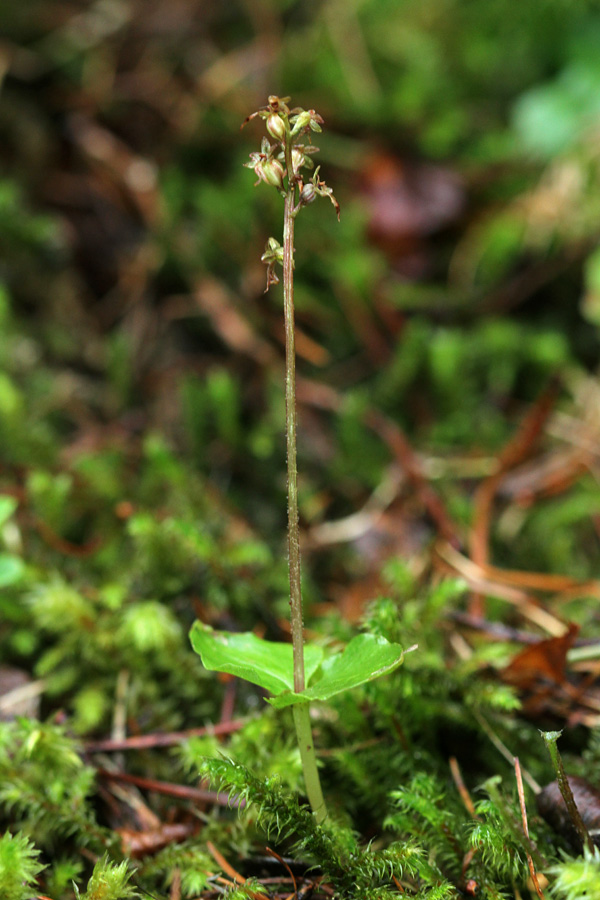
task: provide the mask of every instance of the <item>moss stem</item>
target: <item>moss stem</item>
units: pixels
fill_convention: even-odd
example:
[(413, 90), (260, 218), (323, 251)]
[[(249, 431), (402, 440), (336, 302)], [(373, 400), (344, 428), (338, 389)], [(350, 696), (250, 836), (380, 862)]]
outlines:
[(592, 854), (594, 850), (594, 845), (577, 806), (557, 745), (561, 732), (555, 731), (551, 732), (540, 732), (549, 752), (557, 778), (558, 786), (573, 826), (576, 830), (582, 845)]

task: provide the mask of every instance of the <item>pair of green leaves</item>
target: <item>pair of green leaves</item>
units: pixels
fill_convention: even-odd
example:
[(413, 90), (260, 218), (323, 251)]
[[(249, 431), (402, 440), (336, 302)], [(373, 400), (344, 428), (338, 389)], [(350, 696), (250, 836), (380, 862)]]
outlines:
[(306, 688), (301, 694), (293, 692), (293, 652), (291, 644), (266, 641), (251, 633), (218, 632), (197, 621), (190, 632), (192, 647), (201, 657), (203, 664), (208, 670), (226, 672), (242, 678), (268, 690), (274, 696), (266, 699), (276, 708), (318, 700), (325, 701), (342, 692), (351, 689), (392, 671), (402, 663), (404, 654), (401, 646), (374, 635), (364, 634), (354, 637), (342, 652), (323, 659), (323, 648), (309, 643), (304, 648)]

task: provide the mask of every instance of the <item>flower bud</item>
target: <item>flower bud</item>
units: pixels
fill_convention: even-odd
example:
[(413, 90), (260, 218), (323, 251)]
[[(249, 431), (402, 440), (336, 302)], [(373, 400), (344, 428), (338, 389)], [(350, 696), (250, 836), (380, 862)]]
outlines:
[(275, 253), (281, 249), (279, 242), (273, 237), (269, 237), (266, 245), (265, 252)]
[(297, 175), (306, 162), (306, 158), (302, 148), (296, 146), (292, 148), (292, 163), (294, 174)]
[(282, 143), (285, 141), (286, 133), (286, 128), (285, 123), (281, 116), (277, 114), (271, 114), (266, 121), (266, 128), (272, 138)]
[(314, 132), (322, 132), (321, 126), (324, 122), (323, 118), (313, 110), (301, 110), (292, 118), (291, 122), (293, 125), (291, 133), (292, 137), (294, 137), (305, 130), (309, 129)]
[(283, 190), (283, 179), (285, 175), (285, 171), (284, 167), (280, 161), (276, 159), (267, 159), (262, 164), (260, 170), (260, 176), (265, 182), (278, 188)]
[(311, 203), (316, 199), (317, 193), (315, 185), (311, 182), (309, 182), (303, 186), (299, 197), (299, 201), (301, 205), (307, 205)]

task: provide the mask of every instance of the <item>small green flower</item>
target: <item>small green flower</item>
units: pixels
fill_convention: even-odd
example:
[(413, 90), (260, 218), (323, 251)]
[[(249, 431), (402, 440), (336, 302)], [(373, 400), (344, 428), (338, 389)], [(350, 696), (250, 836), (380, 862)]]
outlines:
[(302, 145), (298, 144), (293, 146), (292, 151), (292, 164), (294, 175), (298, 178), (301, 168), (305, 167), (311, 169), (315, 166), (310, 156), (318, 151), (320, 149), (312, 145)]
[(285, 169), (281, 162), (275, 158), (264, 162), (260, 169), (260, 176), (265, 182), (282, 190), (283, 190), (283, 180), (286, 174)]
[(279, 278), (275, 271), (275, 265), (278, 263), (283, 265), (283, 249), (279, 243), (275, 238), (270, 237), (267, 242), (264, 252), (261, 257), (261, 261), (267, 265), (267, 284), (265, 290), (265, 294), (271, 285), (279, 283)]
[(283, 190), (283, 180), (286, 174), (285, 168), (280, 160), (275, 158), (274, 154), (277, 150), (276, 146), (271, 145), (266, 137), (263, 137), (260, 152), (254, 152), (250, 153), (250, 161), (243, 166), (253, 169), (258, 178), (257, 185), (262, 181)]
[(306, 205), (314, 200), (316, 196), (328, 197), (334, 206), (339, 222), (340, 216), (340, 206), (334, 195), (332, 190), (325, 182), (320, 180), (318, 176), (320, 165), (315, 171), (311, 181), (301, 187), (299, 206)]
[(272, 115), (280, 115), (286, 117), (291, 113), (286, 102), (290, 100), (290, 97), (280, 98), (275, 95), (268, 96), (268, 105), (260, 108), (248, 116), (241, 125), (241, 129), (250, 121), (258, 116), (267, 121)]
[(291, 133), (292, 137), (309, 131), (318, 132), (322, 131), (321, 125), (325, 124), (323, 118), (313, 110), (299, 110), (296, 115), (292, 115), (290, 119), (290, 123), (292, 127)]

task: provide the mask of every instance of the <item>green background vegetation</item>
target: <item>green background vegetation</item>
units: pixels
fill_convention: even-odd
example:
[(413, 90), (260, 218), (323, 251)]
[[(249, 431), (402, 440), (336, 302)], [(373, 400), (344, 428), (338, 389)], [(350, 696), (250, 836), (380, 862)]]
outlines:
[[(519, 696), (494, 674), (516, 653), (516, 645), (470, 634), (473, 654), (461, 659), (452, 643), (453, 616), (467, 605), (467, 587), (442, 578), (434, 562), (436, 528), (368, 415), (375, 410), (402, 428), (467, 547), (474, 491), (541, 392), (556, 380), (559, 397), (539, 450), (551, 457), (585, 441), (592, 454), (567, 489), (528, 505), (502, 496), (492, 523), (490, 554), (496, 566), (599, 579), (597, 462), (600, 299), (600, 6), (595, 2), (480, 0), (265, 0), (218, 3), (184, 0), (34, 0), (0, 6), (0, 659), (41, 685), (40, 717), (0, 725), (0, 880), (8, 900), (27, 900), (39, 867), (38, 894), (73, 900), (75, 881), (86, 900), (116, 900), (133, 892), (166, 899), (178, 871), (184, 898), (209, 890), (218, 867), (205, 848), (209, 839), (248, 877), (259, 876), (265, 828), (284, 830), (278, 848), (323, 868), (340, 896), (384, 898), (395, 892), (393, 875), (422, 898), (464, 897), (471, 877), (483, 897), (528, 896), (526, 851), (506, 822), (516, 814), (514, 773), (481, 728), (482, 717), (542, 785), (554, 777), (536, 728), (562, 726), (553, 709), (542, 722), (519, 715)], [(231, 689), (203, 669), (187, 638), (194, 619), (283, 639), (287, 610), (282, 298), (276, 288), (264, 295), (264, 242), (282, 228), (280, 199), (241, 167), (261, 139), (254, 124), (239, 133), (239, 125), (271, 92), (318, 111), (326, 121), (319, 162), (343, 209), (339, 226), (328, 204), (314, 204), (298, 219), (296, 266), (300, 393), (300, 491), (308, 630), (326, 643), (350, 640), (360, 625), (417, 650), (394, 676), (333, 701), (315, 722), (325, 788), (336, 814), (329, 846), (296, 804), (302, 781), (290, 719), (264, 706), (260, 691), (240, 682), (235, 691), (235, 715), (251, 717), (246, 727), (225, 741), (194, 737), (176, 749), (129, 753), (120, 762), (130, 774), (195, 785), (203, 758), (221, 753), (235, 761), (212, 775), (257, 804), (241, 822), (221, 808), (197, 810), (156, 793), (145, 799), (160, 820), (197, 821), (198, 831), (150, 856), (127, 862), (120, 829), (141, 829), (132, 805), (109, 803), (94, 769), (111, 765), (110, 758), (78, 755), (85, 741), (108, 735), (121, 714), (127, 733), (170, 732), (218, 721)], [(555, 897), (592, 896), (599, 862), (558, 855), (568, 847), (539, 819), (529, 796), (532, 838), (538, 840)], [(321, 539), (325, 526), (366, 507), (390, 481), (397, 483), (385, 528), (334, 544)], [(582, 594), (542, 598), (551, 613), (580, 625), (586, 639), (600, 637), (597, 600)], [(563, 738), (571, 772), (589, 775), (600, 759), (598, 729), (572, 725)], [(447, 765), (457, 756), (480, 819), (465, 810)], [(488, 619), (523, 628), (519, 613), (495, 596), (487, 606)], [(480, 786), (500, 774), (506, 809)]]

